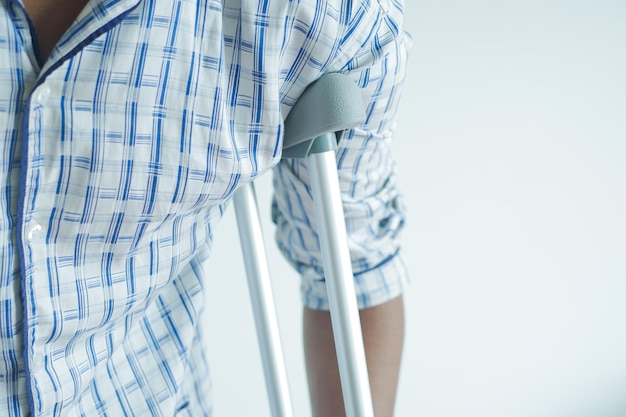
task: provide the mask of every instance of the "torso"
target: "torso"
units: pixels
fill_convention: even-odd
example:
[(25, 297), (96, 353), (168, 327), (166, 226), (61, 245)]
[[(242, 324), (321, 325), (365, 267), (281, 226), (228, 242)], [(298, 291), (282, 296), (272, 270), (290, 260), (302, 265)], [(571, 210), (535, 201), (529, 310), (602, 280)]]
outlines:
[(45, 61), (54, 47), (61, 37), (67, 30), (88, 2), (88, 0), (23, 0), (24, 5), (35, 28), (37, 34), (39, 51), (39, 58), (41, 62)]

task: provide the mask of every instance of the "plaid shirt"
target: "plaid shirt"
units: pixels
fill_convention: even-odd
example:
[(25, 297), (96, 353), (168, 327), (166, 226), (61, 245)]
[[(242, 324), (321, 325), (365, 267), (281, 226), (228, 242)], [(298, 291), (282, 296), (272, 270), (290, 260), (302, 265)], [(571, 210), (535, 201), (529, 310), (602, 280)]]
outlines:
[(394, 0), (239, 0), (91, 0), (43, 64), (38, 62), (35, 33), (20, 0), (0, 0), (0, 416), (202, 416), (211, 414), (210, 385), (201, 339), (204, 290), (209, 272), (203, 266), (211, 247), (213, 230), (235, 188), (275, 166), (274, 218), (280, 249), (301, 274), (304, 303), (311, 308), (326, 308), (325, 290), (305, 167), (301, 161), (281, 160), (282, 121), (305, 87), (325, 72), (345, 72), (361, 86), (368, 122), (346, 134), (337, 155), (360, 305), (376, 305), (399, 295), (407, 279), (396, 238), (403, 221), (401, 198), (396, 187), (389, 147), (408, 41), (401, 28), (402, 5)]

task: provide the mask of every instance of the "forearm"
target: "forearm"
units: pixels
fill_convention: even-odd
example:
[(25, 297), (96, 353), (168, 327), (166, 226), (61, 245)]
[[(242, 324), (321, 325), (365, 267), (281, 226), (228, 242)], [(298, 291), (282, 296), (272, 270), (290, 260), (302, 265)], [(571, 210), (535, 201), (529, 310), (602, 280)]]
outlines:
[[(402, 296), (375, 307), (361, 310), (360, 315), (373, 402), (376, 417), (391, 417), (394, 410), (404, 334), (404, 313)], [(304, 345), (313, 417), (341, 417), (345, 415), (336, 356), (329, 312), (312, 310), (304, 308)]]

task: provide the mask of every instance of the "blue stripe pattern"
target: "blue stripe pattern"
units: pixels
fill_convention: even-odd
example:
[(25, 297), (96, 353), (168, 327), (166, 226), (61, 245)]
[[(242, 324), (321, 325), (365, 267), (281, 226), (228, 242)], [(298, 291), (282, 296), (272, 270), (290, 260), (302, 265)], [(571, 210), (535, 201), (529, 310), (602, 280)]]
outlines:
[(208, 272), (205, 267), (216, 226), (236, 188), (273, 168), (275, 193), (272, 209), (278, 245), (302, 277), (302, 300), (309, 308), (328, 309), (306, 165), (298, 160), (281, 160), (283, 120), (304, 89), (326, 72), (345, 72), (360, 86), (367, 110), (367, 122), (345, 134), (337, 156), (359, 302), (362, 307), (373, 306), (400, 295), (408, 280), (397, 239), (404, 220), (402, 197), (396, 185), (394, 163), (389, 149), (410, 40), (402, 29), (402, 3), (394, 0), (91, 0), (43, 64), (37, 61), (36, 34), (20, 0), (0, 0), (0, 416), (211, 416), (211, 381), (202, 341), (202, 318)]

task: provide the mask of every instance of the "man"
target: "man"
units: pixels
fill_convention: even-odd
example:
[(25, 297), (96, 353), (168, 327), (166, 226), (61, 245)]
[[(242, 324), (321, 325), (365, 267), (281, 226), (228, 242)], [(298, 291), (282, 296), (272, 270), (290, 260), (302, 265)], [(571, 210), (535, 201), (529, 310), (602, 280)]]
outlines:
[(314, 416), (341, 415), (342, 409), (322, 276), (305, 166), (298, 160), (281, 161), (282, 120), (305, 87), (326, 72), (348, 73), (361, 88), (368, 112), (367, 123), (347, 133), (337, 153), (367, 353), (377, 417), (392, 414), (402, 341), (402, 290), (407, 280), (396, 237), (404, 219), (388, 146), (403, 73), (407, 44), (401, 28), (402, 5), (392, 0), (225, 1), (207, 0), (0, 0), (0, 333), (0, 416), (211, 416), (210, 382), (201, 340), (204, 293), (211, 272), (202, 268), (212, 245), (212, 232), (235, 188), (275, 166), (275, 213), (278, 244), (302, 276), (305, 340)]

